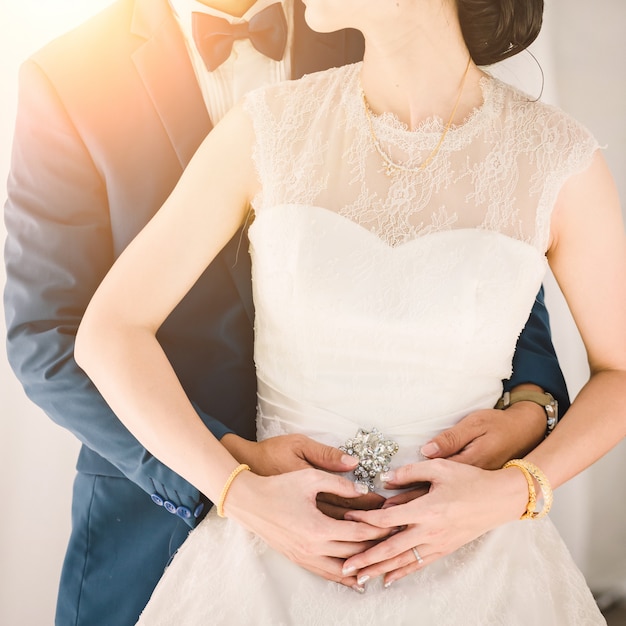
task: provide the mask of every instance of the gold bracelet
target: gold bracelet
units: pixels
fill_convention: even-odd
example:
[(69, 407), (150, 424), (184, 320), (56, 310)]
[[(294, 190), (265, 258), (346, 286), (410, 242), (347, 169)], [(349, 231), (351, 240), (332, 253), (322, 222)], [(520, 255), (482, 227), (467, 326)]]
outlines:
[(504, 465), (502, 469), (505, 469), (509, 467), (515, 467), (521, 471), (526, 479), (528, 486), (528, 501), (525, 512), (521, 515), (520, 519), (524, 519), (531, 518), (535, 511), (536, 505), (536, 492), (533, 478), (529, 471), (523, 466), (513, 461), (509, 461)]
[[(526, 511), (519, 519), (539, 519), (547, 515), (551, 508), (553, 501), (553, 493), (548, 480), (544, 473), (535, 465), (523, 459), (514, 459), (504, 464), (503, 469), (514, 466), (521, 470), (524, 474), (527, 480), (529, 488), (529, 499)], [(537, 481), (541, 490), (543, 498), (543, 508), (539, 511), (535, 511), (536, 501), (536, 494), (533, 479)]]
[(217, 507), (217, 513), (219, 517), (224, 517), (224, 506), (227, 495), (232, 483), (237, 476), (243, 471), (250, 470), (249, 466), (245, 464), (241, 464), (232, 471), (225, 484), (222, 490)]

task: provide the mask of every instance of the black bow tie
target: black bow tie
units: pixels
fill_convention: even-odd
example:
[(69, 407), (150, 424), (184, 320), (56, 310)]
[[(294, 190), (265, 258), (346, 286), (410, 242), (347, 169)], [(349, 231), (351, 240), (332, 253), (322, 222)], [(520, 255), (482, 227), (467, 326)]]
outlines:
[(277, 61), (283, 58), (287, 41), (287, 22), (281, 4), (277, 2), (269, 6), (252, 17), (250, 21), (237, 24), (231, 24), (225, 19), (197, 12), (192, 13), (192, 24), (194, 40), (208, 70), (213, 71), (229, 58), (231, 53), (233, 42), (238, 39), (249, 39), (254, 47), (263, 54)]

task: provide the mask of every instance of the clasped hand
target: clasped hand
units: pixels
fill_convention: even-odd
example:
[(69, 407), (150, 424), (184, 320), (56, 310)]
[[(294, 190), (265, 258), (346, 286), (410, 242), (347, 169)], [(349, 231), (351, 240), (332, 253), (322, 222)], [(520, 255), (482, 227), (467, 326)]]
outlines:
[[(254, 443), (228, 434), (222, 441), (238, 460), (249, 464), (256, 475), (241, 475), (231, 489), (225, 512), (265, 540), (269, 545), (306, 569), (323, 577), (360, 590), (368, 579), (382, 575), (389, 584), (453, 551), (492, 528), (516, 516), (510, 513), (525, 504), (519, 501), (523, 486), (497, 509), (485, 505), (484, 493), (488, 498), (498, 486), (496, 473), (477, 468), (495, 469), (511, 458), (523, 455), (540, 441), (545, 427), (545, 418), (517, 404), (506, 411), (484, 410), (473, 413), (423, 447), (423, 454), (439, 459), (399, 468), (388, 482), (391, 488), (406, 488), (403, 493), (388, 500), (377, 494), (359, 492), (352, 481), (330, 473), (350, 472), (358, 462), (337, 449), (321, 444), (301, 435), (285, 435)], [(417, 545), (423, 561), (419, 564), (411, 549)]]

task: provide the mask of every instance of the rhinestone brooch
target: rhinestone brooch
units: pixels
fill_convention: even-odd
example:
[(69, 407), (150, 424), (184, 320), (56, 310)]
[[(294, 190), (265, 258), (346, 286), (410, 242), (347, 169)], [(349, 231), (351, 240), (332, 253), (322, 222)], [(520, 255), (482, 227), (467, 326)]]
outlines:
[(375, 428), (368, 430), (360, 428), (355, 436), (347, 440), (339, 449), (344, 452), (359, 459), (359, 464), (353, 472), (357, 481), (366, 484), (370, 491), (374, 491), (374, 479), (382, 472), (389, 471), (391, 458), (398, 450), (399, 446), (395, 441), (387, 439)]

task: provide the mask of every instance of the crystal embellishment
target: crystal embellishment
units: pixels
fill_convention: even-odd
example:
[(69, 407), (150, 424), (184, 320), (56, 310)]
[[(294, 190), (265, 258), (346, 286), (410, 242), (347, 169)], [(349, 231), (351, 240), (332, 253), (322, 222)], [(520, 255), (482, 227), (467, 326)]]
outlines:
[(359, 464), (353, 472), (357, 481), (366, 484), (370, 491), (374, 491), (374, 479), (382, 472), (389, 471), (391, 458), (398, 450), (399, 446), (395, 441), (387, 439), (375, 427), (370, 430), (360, 428), (355, 436), (347, 440), (339, 449), (344, 452), (359, 459)]

